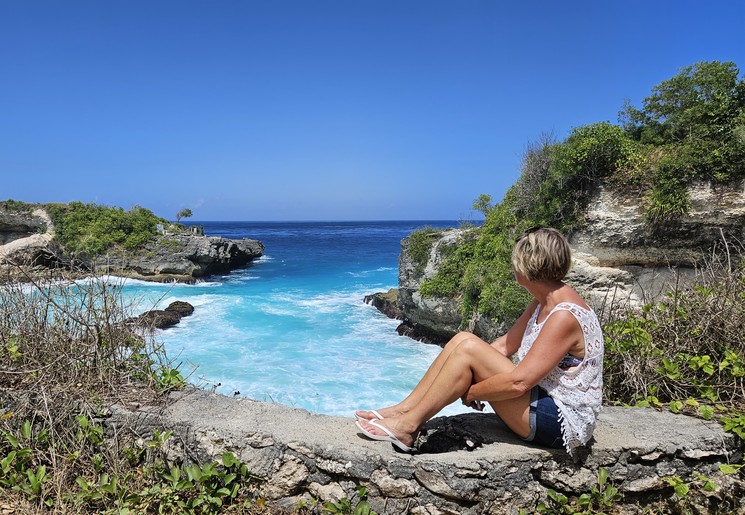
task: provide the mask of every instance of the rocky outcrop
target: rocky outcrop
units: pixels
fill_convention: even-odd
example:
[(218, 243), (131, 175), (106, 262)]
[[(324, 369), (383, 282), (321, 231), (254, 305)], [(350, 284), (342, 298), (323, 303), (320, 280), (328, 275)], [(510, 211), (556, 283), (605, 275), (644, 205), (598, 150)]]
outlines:
[(176, 463), (184, 459), (210, 462), (219, 459), (223, 452), (230, 451), (257, 477), (263, 478), (262, 493), (277, 506), (296, 507), (300, 501), (338, 501), (344, 497), (354, 500), (357, 485), (365, 486), (372, 509), (381, 514), (515, 514), (520, 507), (530, 514), (549, 488), (572, 496), (587, 493), (597, 485), (599, 467), (607, 469), (611, 483), (623, 493), (623, 501), (615, 501), (614, 508), (624, 507), (632, 514), (652, 500), (674, 500), (674, 490), (666, 478), (677, 478), (684, 483), (694, 485), (703, 475), (711, 479), (717, 487), (716, 495), (700, 500), (703, 513), (709, 504), (724, 514), (743, 502), (744, 485), (738, 475), (722, 475), (718, 465), (737, 462), (742, 456), (732, 433), (724, 433), (718, 424), (650, 409), (607, 407), (600, 414), (590, 451), (571, 458), (562, 450), (551, 450), (527, 444), (510, 432), (494, 414), (474, 413), (433, 419), (425, 426), (418, 454), (399, 454), (389, 443), (366, 440), (358, 432), (352, 419), (310, 413), (303, 410), (195, 390), (171, 394), (171, 404), (164, 409), (154, 406), (114, 406), (105, 424), (109, 434), (123, 434), (133, 430), (147, 442), (154, 429), (175, 431), (168, 443), (169, 458)]
[(149, 329), (163, 329), (171, 327), (179, 323), (183, 317), (190, 316), (194, 311), (194, 307), (190, 304), (184, 301), (174, 301), (163, 310), (149, 310), (136, 317), (124, 321), (129, 324), (134, 324), (141, 327)]
[(49, 269), (75, 269), (75, 272), (108, 274), (157, 281), (175, 281), (190, 282), (215, 274), (223, 274), (246, 265), (263, 254), (264, 247), (260, 241), (246, 238), (239, 240), (217, 237), (208, 237), (197, 231), (184, 234), (162, 234), (139, 251), (116, 250), (104, 255), (94, 257), (76, 256), (74, 266), (70, 256), (56, 243), (53, 223), (43, 206), (17, 203), (9, 206), (0, 204), (0, 272), (14, 274), (21, 265), (33, 273), (43, 272)]
[[(694, 278), (697, 272), (696, 266), (708, 257), (715, 248), (726, 251), (725, 243), (740, 245), (745, 241), (745, 180), (725, 186), (702, 183), (695, 183), (689, 191), (691, 202), (689, 213), (677, 220), (663, 224), (651, 224), (645, 220), (643, 211), (644, 199), (642, 192), (609, 186), (599, 188), (589, 204), (583, 228), (569, 235), (575, 265), (566, 280), (583, 295), (600, 315), (616, 310), (635, 309), (656, 298), (676, 284), (681, 285)], [(489, 341), (506, 331), (506, 327), (480, 316), (463, 321), (459, 308), (459, 299), (421, 298), (420, 288), (423, 281), (435, 274), (442, 261), (443, 248), (458, 244), (464, 230), (454, 229), (446, 232), (432, 246), (426, 266), (422, 269), (414, 263), (408, 250), (408, 238), (402, 241), (399, 263), (399, 285), (396, 306), (403, 314), (405, 325), (411, 337), (443, 343), (463, 327)]]
[(689, 189), (690, 207), (688, 214), (672, 222), (652, 224), (645, 221), (642, 209), (644, 202), (641, 192), (607, 187), (600, 188), (587, 208), (584, 227), (570, 236), (570, 241), (574, 252), (575, 266), (567, 279), (590, 300), (596, 308), (606, 306), (635, 308), (657, 297), (675, 284), (688, 281), (696, 275), (696, 265), (706, 261), (714, 248), (726, 253), (725, 245), (741, 245), (745, 240), (745, 180), (724, 186), (701, 182), (693, 184)]
[(175, 235), (162, 235), (136, 253), (112, 253), (97, 257), (93, 262), (94, 269), (99, 272), (157, 281), (166, 281), (173, 280), (189, 282), (215, 274), (222, 274), (246, 265), (263, 254), (264, 247), (260, 241), (246, 238), (239, 240), (217, 237), (211, 237), (192, 234), (177, 234)]
[(52, 268), (61, 265), (58, 248), (53, 244), (54, 234), (52, 221), (44, 209), (40, 207), (31, 205), (24, 205), (24, 207), (10, 207), (0, 206), (0, 268), (15, 264), (37, 268)]
[[(404, 320), (398, 329), (399, 333), (424, 342), (442, 345), (461, 329), (462, 316), (460, 312), (459, 299), (421, 297), (420, 288), (422, 283), (435, 275), (442, 262), (447, 247), (460, 245), (460, 240), (466, 233), (467, 229), (451, 229), (443, 232), (440, 238), (433, 242), (426, 265), (422, 268), (413, 262), (409, 251), (410, 239), (402, 239), (399, 260), (399, 284), (397, 296), (397, 306), (404, 315)], [(488, 341), (495, 339), (504, 332), (505, 326), (476, 314), (472, 319), (468, 320), (464, 328), (477, 334)]]

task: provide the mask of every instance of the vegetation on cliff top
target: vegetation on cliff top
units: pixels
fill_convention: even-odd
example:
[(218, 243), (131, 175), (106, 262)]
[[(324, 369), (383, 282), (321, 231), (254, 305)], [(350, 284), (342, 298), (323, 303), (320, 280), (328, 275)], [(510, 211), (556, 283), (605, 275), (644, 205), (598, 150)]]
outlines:
[(437, 275), (423, 283), (421, 291), (424, 296), (451, 298), (460, 297), (464, 325), (476, 312), (509, 324), (520, 312), (525, 301), (512, 277), (509, 258), (515, 237), (531, 226), (552, 226), (568, 233), (582, 226), (584, 213), (591, 195), (601, 183), (633, 188), (645, 193), (645, 213), (650, 224), (658, 224), (672, 220), (687, 212), (689, 205), (687, 186), (694, 180), (725, 182), (745, 178), (745, 83), (734, 63), (702, 62), (683, 69), (679, 74), (655, 87), (639, 109), (627, 104), (621, 113), (622, 126), (601, 122), (577, 128), (561, 143), (546, 135), (526, 148), (519, 179), (507, 192), (501, 203), (491, 206), (489, 197), (481, 195), (473, 207), (486, 213), (483, 227), (471, 231), (455, 249), (450, 251)]
[(168, 224), (168, 221), (153, 214), (150, 210), (136, 206), (127, 211), (118, 207), (110, 207), (91, 203), (87, 204), (75, 201), (68, 204), (50, 204), (46, 206), (52, 217), (55, 227), (57, 240), (69, 251), (91, 255), (96, 255), (117, 247), (132, 250), (139, 248), (157, 236), (156, 224)]

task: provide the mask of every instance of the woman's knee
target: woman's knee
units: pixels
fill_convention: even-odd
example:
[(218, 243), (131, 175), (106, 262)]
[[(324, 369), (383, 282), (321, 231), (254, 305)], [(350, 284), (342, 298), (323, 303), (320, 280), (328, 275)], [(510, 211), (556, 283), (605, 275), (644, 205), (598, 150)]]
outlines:
[(458, 342), (458, 345), (452, 350), (460, 354), (472, 354), (476, 351), (482, 351), (488, 344), (478, 337), (470, 333), (464, 333), (458, 333), (462, 336)]
[(452, 350), (460, 345), (464, 341), (474, 336), (471, 332), (461, 331), (452, 337), (445, 346), (444, 349)]

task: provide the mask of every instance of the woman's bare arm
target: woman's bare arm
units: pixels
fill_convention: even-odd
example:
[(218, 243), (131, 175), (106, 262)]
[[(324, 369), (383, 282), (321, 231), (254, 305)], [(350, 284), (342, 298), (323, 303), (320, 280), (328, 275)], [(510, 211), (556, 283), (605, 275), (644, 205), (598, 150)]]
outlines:
[(517, 367), (509, 372), (497, 374), (475, 384), (463, 395), (463, 402), (467, 405), (476, 400), (487, 401), (499, 401), (519, 397), (526, 393), (550, 372), (582, 337), (582, 332), (578, 322), (571, 313), (564, 311), (556, 311), (546, 321), (531, 349)]
[(534, 300), (529, 305), (508, 332), (490, 344), (505, 356), (510, 357), (517, 351), (519, 347), (529, 320), (539, 303)]

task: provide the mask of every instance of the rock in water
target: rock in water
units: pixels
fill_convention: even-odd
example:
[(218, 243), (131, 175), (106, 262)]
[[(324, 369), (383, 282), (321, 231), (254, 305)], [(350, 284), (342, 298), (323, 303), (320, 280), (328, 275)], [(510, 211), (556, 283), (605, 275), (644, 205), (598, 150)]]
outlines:
[(194, 306), (184, 301), (173, 301), (169, 306), (165, 308), (165, 311), (177, 313), (181, 318), (187, 316), (191, 315), (194, 311)]

